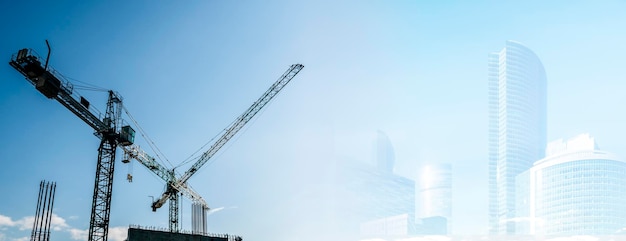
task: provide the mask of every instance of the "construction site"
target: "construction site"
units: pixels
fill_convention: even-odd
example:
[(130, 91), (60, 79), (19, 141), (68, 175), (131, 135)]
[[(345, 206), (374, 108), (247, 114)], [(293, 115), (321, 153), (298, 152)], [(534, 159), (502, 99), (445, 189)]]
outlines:
[[(164, 193), (153, 199), (150, 209), (155, 212), (167, 204), (168, 214), (167, 227), (153, 227), (129, 223), (127, 241), (145, 240), (162, 241), (168, 240), (192, 241), (240, 241), (244, 239), (234, 234), (219, 234), (209, 233), (207, 226), (207, 214), (211, 209), (210, 205), (189, 183), (191, 178), (208, 162), (231, 140), (305, 67), (300, 64), (293, 64), (247, 109), (240, 115), (216, 138), (203, 150), (199, 158), (184, 172), (171, 168), (167, 168), (162, 159), (158, 148), (124, 106), (123, 97), (114, 90), (107, 90), (105, 111), (101, 112), (86, 98), (75, 91), (77, 85), (49, 65), (51, 46), (46, 39), (47, 53), (45, 57), (38, 55), (34, 50), (27, 48), (21, 49), (11, 56), (9, 64), (18, 72), (46, 98), (59, 103), (76, 117), (93, 129), (93, 134), (100, 142), (93, 160), (97, 163), (94, 177), (89, 226), (87, 237), (89, 241), (107, 241), (111, 216), (117, 213), (111, 213), (111, 198), (113, 191), (113, 180), (116, 162), (124, 164), (138, 163), (165, 183)], [(30, 240), (50, 240), (51, 220), (54, 206), (56, 183), (41, 181), (35, 219)], [(191, 203), (191, 230), (182, 230), (182, 198), (188, 199)], [(136, 144), (138, 138), (145, 138), (144, 142), (149, 143), (150, 150), (145, 150)], [(133, 176), (129, 173), (126, 179), (132, 183)], [(120, 157), (115, 155), (118, 149), (124, 154)], [(29, 175), (23, 178), (34, 178)], [(92, 180), (78, 180), (84, 182)]]

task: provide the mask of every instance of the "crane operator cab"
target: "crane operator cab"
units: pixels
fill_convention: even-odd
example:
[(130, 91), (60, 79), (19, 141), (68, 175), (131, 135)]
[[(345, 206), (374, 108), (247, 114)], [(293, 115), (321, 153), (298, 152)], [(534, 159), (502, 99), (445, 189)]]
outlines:
[(121, 127), (119, 142), (120, 145), (125, 146), (131, 145), (134, 143), (135, 133), (134, 129), (128, 125)]

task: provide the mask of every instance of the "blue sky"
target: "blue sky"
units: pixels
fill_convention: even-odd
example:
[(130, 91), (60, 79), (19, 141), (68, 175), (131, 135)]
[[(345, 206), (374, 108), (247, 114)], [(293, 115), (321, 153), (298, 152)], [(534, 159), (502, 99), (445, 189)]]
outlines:
[[(584, 132), (595, 136), (601, 148), (626, 157), (622, 136), (626, 131), (622, 102), (626, 101), (623, 69), (626, 17), (626, 3), (619, 1), (560, 1), (548, 2), (454, 1), (431, 3), (415, 1), (282, 1), (260, 2), (194, 1), (184, 2), (121, 1), (89, 2), (3, 1), (0, 5), (0, 58), (7, 60), (21, 48), (32, 48), (44, 56), (46, 38), (52, 43), (51, 66), (67, 76), (121, 93), (126, 106), (171, 162), (177, 165), (233, 121), (293, 63), (304, 63), (305, 68), (283, 92), (216, 157), (216, 162), (205, 167), (189, 181), (213, 208), (224, 208), (209, 216), (210, 231), (238, 234), (251, 239), (294, 239), (330, 237), (336, 232), (327, 222), (330, 214), (322, 211), (332, 197), (321, 195), (328, 184), (328, 167), (334, 161), (353, 160), (371, 162), (376, 129), (387, 133), (396, 151), (396, 173), (414, 179), (420, 165), (431, 162), (451, 162), (454, 169), (453, 198), (454, 231), (460, 234), (481, 234), (486, 232), (487, 184), (487, 53), (500, 50), (508, 39), (522, 42), (537, 54), (546, 68), (548, 83), (548, 139), (567, 138)], [(26, 219), (34, 214), (38, 183), (44, 179), (58, 182), (55, 211), (60, 217), (54, 237), (67, 238), (88, 228), (98, 141), (90, 128), (56, 102), (46, 99), (6, 63), (0, 66), (0, 164), (0, 240), (13, 240), (28, 236), (30, 230), (19, 230)], [(119, 228), (134, 224), (166, 227), (167, 209), (151, 213), (149, 196), (159, 196), (163, 190), (163, 182), (136, 163), (132, 166), (133, 184), (124, 181), (130, 167), (117, 162), (110, 227)], [(99, 109), (104, 110), (106, 93), (81, 91)], [(183, 215), (183, 227), (189, 228), (189, 214)], [(183, 213), (190, 209), (188, 201), (183, 202)]]

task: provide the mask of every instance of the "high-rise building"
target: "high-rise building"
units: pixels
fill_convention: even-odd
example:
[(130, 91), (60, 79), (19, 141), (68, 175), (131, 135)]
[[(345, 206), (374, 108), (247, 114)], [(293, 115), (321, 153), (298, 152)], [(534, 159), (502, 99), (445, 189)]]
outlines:
[(553, 236), (574, 235), (612, 235), (622, 231), (626, 224), (626, 209), (624, 205), (626, 201), (626, 162), (615, 155), (598, 149), (594, 139), (587, 134), (583, 134), (567, 141), (559, 140), (550, 143), (547, 148), (546, 158), (537, 161), (531, 169), (517, 176), (517, 233), (524, 234)]
[(546, 75), (542, 64), (538, 57), (529, 49), (520, 43), (508, 40), (505, 47), (500, 51), (489, 54), (488, 61), (489, 111), (489, 226), (490, 234), (515, 234), (515, 179), (517, 175), (529, 169), (534, 162), (544, 157), (544, 149), (546, 142)]
[[(438, 164), (430, 164), (422, 167), (419, 172), (416, 190), (419, 190), (419, 198), (415, 197), (418, 201), (415, 206), (419, 205), (419, 217), (424, 224), (424, 230), (425, 234), (433, 234), (444, 235), (449, 234), (451, 230), (452, 202), (452, 168), (450, 163), (442, 163)], [(431, 220), (444, 220), (432, 224)]]

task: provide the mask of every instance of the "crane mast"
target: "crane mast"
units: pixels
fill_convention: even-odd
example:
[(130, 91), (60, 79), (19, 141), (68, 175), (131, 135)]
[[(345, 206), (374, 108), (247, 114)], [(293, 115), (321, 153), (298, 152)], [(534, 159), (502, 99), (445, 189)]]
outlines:
[(101, 240), (106, 241), (108, 235), (108, 231), (113, 180), (114, 175), (115, 157), (118, 140), (119, 135), (116, 128), (121, 115), (121, 110), (122, 100), (110, 90), (104, 122), (107, 128), (99, 133), (101, 137), (101, 141), (98, 150), (98, 156), (93, 196), (89, 230), (89, 241)]

